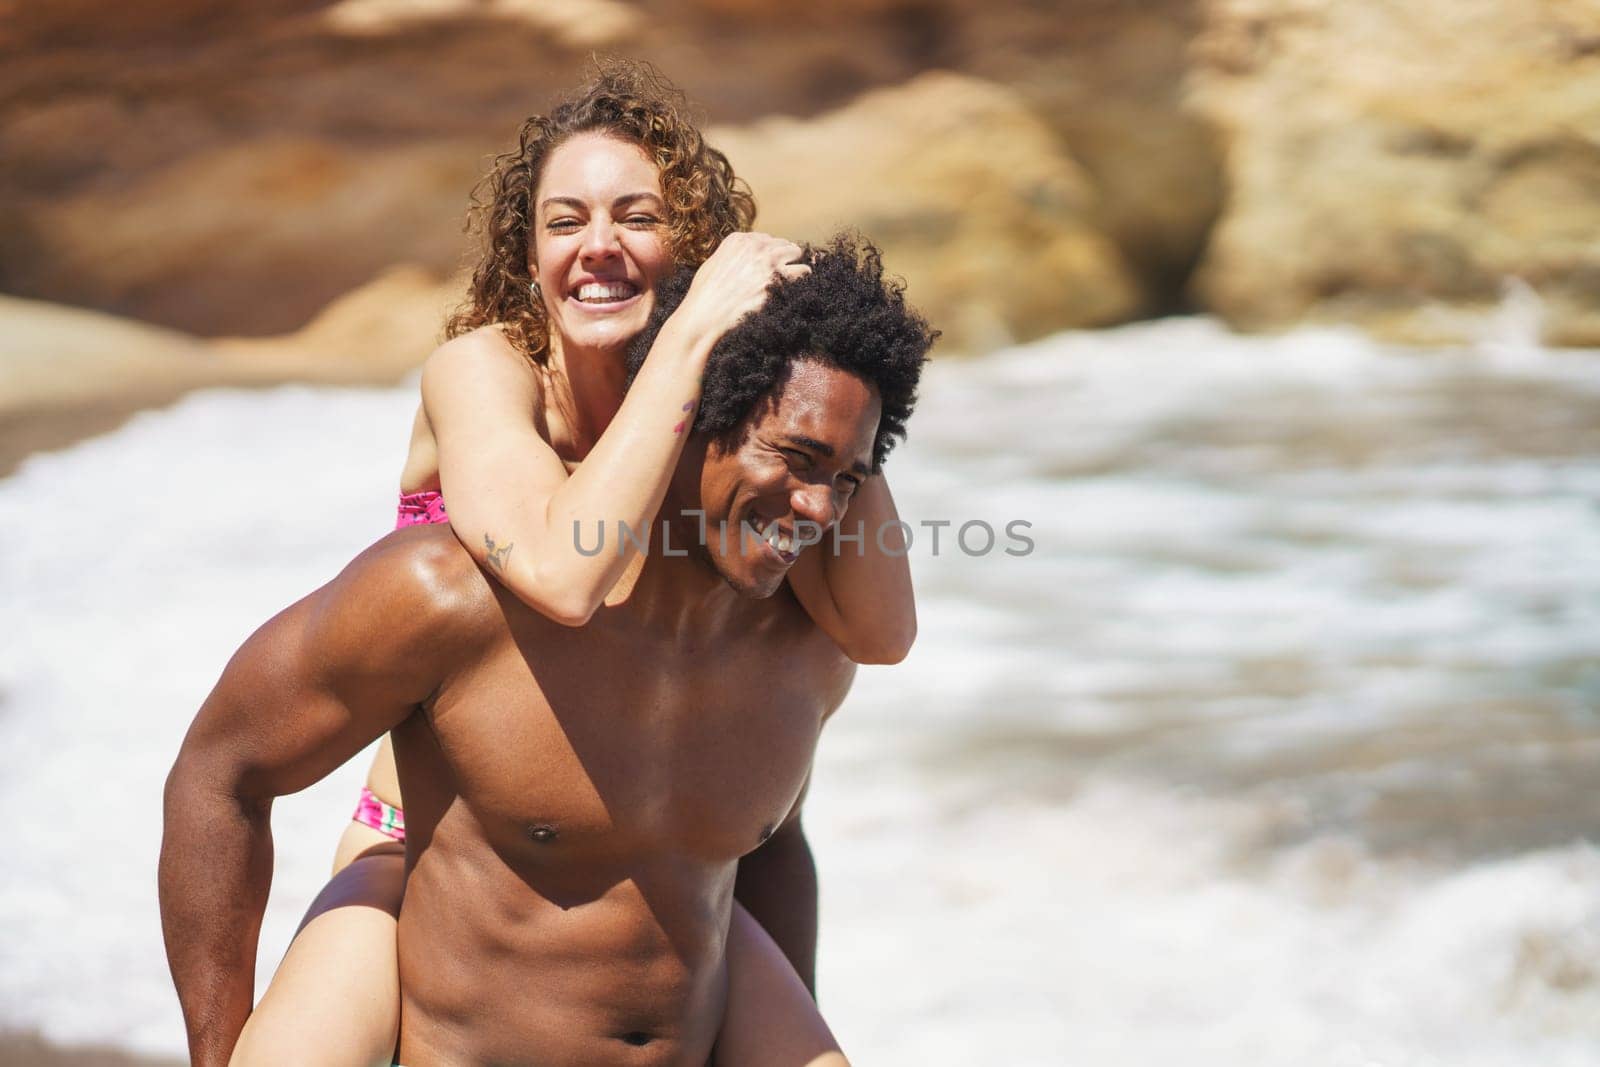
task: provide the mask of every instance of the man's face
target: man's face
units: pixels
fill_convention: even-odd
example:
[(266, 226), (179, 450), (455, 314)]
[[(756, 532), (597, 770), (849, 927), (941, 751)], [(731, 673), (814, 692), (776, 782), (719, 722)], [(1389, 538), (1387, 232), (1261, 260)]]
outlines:
[(794, 364), (777, 403), (758, 406), (743, 442), (730, 450), (709, 442), (697, 474), (700, 506), (706, 513), (704, 550), (710, 564), (739, 593), (753, 598), (773, 595), (802, 548), (802, 538), (812, 541), (839, 523), (856, 488), (869, 476), (881, 406), (877, 389), (849, 373), (807, 358)]

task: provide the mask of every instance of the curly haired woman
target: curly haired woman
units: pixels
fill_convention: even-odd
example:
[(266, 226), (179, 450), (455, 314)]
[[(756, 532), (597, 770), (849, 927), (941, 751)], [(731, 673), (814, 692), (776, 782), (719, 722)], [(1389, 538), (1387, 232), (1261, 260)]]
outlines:
[[(523, 124), (517, 147), (499, 158), (474, 201), (488, 243), (465, 305), (447, 324), (447, 340), (424, 364), (421, 401), (402, 478), (398, 525), (447, 521), (474, 559), (522, 601), (561, 624), (581, 627), (609, 598), (623, 598), (637, 551), (582, 554), (570, 531), (619, 522), (643, 530), (659, 507), (687, 435), (708, 353), (725, 331), (765, 302), (772, 281), (806, 272), (797, 244), (750, 231), (755, 200), (689, 119), (683, 96), (646, 65), (607, 60), (573, 98)], [(233, 1063), (388, 1064), (398, 1026), (399, 987), (394, 928), (404, 887), (404, 819), (392, 752), (386, 740), (371, 769), (357, 813), (339, 845), (332, 880), (319, 896), (234, 1051)], [(845, 1062), (810, 998), (816, 929), (814, 866), (798, 820), (741, 862), (727, 950), (731, 993), (716, 1063), (835, 1066)], [(867, 538), (866, 552), (803, 552), (788, 575), (792, 594), (846, 655), (858, 662), (897, 662), (916, 633), (912, 589), (902, 545)], [(625, 395), (627, 343), (647, 325), (657, 283), (681, 265), (699, 265), (689, 291), (661, 329)], [(875, 475), (854, 494), (850, 512), (874, 530), (898, 519), (887, 485)]]

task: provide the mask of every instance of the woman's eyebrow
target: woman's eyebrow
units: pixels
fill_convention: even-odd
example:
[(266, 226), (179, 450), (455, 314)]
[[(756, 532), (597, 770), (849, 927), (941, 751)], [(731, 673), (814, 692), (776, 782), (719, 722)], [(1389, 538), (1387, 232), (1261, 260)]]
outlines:
[(581, 210), (587, 207), (583, 201), (575, 197), (554, 196), (545, 199), (540, 206), (542, 210), (555, 205), (566, 206)]
[[(665, 202), (655, 193), (648, 191), (639, 191), (621, 195), (613, 200), (613, 207), (642, 200), (650, 200), (661, 206)], [(584, 201), (576, 197), (560, 196), (553, 196), (545, 199), (540, 205), (540, 209), (546, 209), (554, 205), (565, 206), (580, 210), (584, 210), (587, 206)]]

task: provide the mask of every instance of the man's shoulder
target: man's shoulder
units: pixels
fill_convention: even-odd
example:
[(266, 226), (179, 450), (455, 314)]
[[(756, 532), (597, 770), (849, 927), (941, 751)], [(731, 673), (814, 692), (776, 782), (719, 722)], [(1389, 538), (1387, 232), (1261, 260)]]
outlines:
[(857, 666), (810, 615), (789, 589), (780, 586), (780, 591), (766, 602), (769, 607), (768, 624), (761, 632), (765, 643), (774, 650), (774, 663), (795, 671), (808, 678), (814, 690), (828, 707), (830, 715), (843, 700), (855, 678)]
[(465, 639), (485, 635), (502, 616), (490, 580), (446, 525), (418, 525), (395, 531), (379, 540), (353, 560), (340, 579), (360, 605), (400, 633), (414, 631), (436, 640), (451, 635)]

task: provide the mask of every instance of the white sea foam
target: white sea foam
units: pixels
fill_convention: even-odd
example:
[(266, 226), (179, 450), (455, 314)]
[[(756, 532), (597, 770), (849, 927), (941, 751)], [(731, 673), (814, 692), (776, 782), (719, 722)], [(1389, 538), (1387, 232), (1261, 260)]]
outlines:
[[(1030, 556), (965, 556), (946, 529), (937, 559), (921, 529), (914, 550), (923, 634), (906, 665), (866, 670), (825, 737), (807, 818), (823, 874), (823, 1004), (858, 1063), (1444, 1065), (1600, 1064), (1600, 872), (1594, 768), (1600, 765), (1600, 460), (1583, 428), (1600, 395), (1600, 355), (1528, 352), (1517, 322), (1472, 352), (1423, 355), (1390, 351), (1344, 330), (1241, 339), (1202, 319), (1055, 337), (975, 363), (936, 366), (891, 477), (906, 518), (1032, 522)], [(414, 403), (415, 388), (207, 392), (63, 453), (35, 457), (0, 485), (0, 579), (10, 614), (0, 653), (0, 804), (16, 815), (0, 881), (0, 1025), (171, 1053), (183, 1034), (163, 958), (153, 890), (162, 780), (191, 716), (230, 653), (259, 622), (329, 577), (391, 523), (394, 479)], [(275, 809), (278, 868), (260, 955), (263, 982), (322, 877), (365, 764), (363, 758)]]
[(878, 774), (866, 815), (852, 816), (863, 800), (844, 769), (818, 777), (813, 830), (826, 876), (826, 951), (819, 985), (837, 1031), (860, 1062), (1149, 1065), (1188, 1064), (1450, 1065), (1593, 1064), (1600, 994), (1594, 963), (1600, 927), (1600, 851), (1584, 844), (1451, 872), (1376, 861), (1344, 838), (1323, 839), (1246, 870), (1236, 860), (1271, 811), (1117, 784), (1090, 784), (1068, 803), (1050, 806), (989, 797), (963, 810), (892, 803), (927, 788), (910, 776), (884, 775), (862, 760), (852, 772)]

